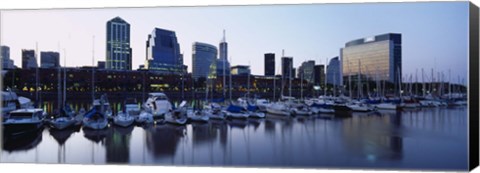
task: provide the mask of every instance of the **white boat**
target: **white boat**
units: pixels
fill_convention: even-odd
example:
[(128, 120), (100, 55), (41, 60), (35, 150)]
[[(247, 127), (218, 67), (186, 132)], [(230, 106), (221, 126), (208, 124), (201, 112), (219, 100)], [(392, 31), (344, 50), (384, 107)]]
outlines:
[(256, 118), (265, 118), (265, 113), (261, 111), (261, 109), (256, 105), (252, 105), (247, 102), (247, 108), (246, 108), (248, 112), (249, 116), (249, 117)]
[(283, 103), (276, 102), (278, 103), (274, 103), (267, 107), (267, 113), (278, 115), (289, 116), (291, 115), (291, 113), (287, 106)]
[(60, 111), (57, 115), (57, 117), (53, 118), (50, 122), (50, 126), (55, 129), (60, 130), (62, 130), (72, 126), (76, 124), (77, 122), (77, 120), (75, 118), (75, 111), (73, 111), (69, 105), (65, 105)]
[(123, 127), (127, 127), (133, 124), (133, 123), (135, 119), (132, 115), (131, 117), (128, 113), (120, 112), (118, 112), (117, 116), (114, 117), (113, 122), (116, 125)]
[(261, 112), (266, 112), (267, 107), (270, 106), (271, 103), (268, 100), (264, 99), (256, 99), (255, 102), (256, 106), (258, 106), (258, 108), (259, 108)]
[(387, 110), (397, 110), (398, 108), (396, 104), (390, 103), (381, 103), (379, 104), (378, 104), (374, 106), (376, 109)]
[(77, 122), (74, 117), (56, 117), (58, 118), (54, 118), (50, 123), (50, 126), (55, 129), (60, 130), (62, 130), (72, 126)]
[(291, 107), (290, 110), (292, 115), (303, 115), (305, 116), (312, 115), (312, 112), (308, 107), (304, 106), (294, 106), (296, 107)]
[(1, 94), (2, 102), (2, 115), (6, 116), (10, 112), (19, 109), (24, 109), (33, 108), (33, 104), (30, 99), (29, 99), (25, 97), (19, 96), (18, 97), (16, 93), (11, 91), (8, 88), (7, 90), (9, 91), (2, 91), (2, 96)]
[(222, 112), (222, 108), (219, 104), (215, 103), (211, 103), (205, 106), (204, 105), (203, 113), (209, 117), (209, 119), (218, 120), (224, 120), (225, 118), (225, 114), (223, 110)]
[(142, 107), (147, 111), (151, 113), (152, 114), (154, 118), (159, 118), (163, 117), (166, 113), (172, 111), (172, 105), (165, 94), (160, 92), (156, 92), (158, 93), (149, 93), (148, 96), (149, 96), (147, 100), (145, 102)]
[(139, 104), (136, 99), (132, 98), (128, 98), (125, 100), (124, 107), (125, 105), (124, 113), (128, 114), (130, 116), (135, 117), (139, 116), (139, 115), (141, 111)]
[(352, 103), (345, 105), (350, 108), (354, 112), (369, 112), (374, 111), (374, 108), (371, 107), (366, 104), (360, 103)]
[(248, 112), (244, 107), (231, 104), (230, 104), (224, 112), (225, 113), (227, 118), (242, 119), (247, 119), (249, 116)]
[(208, 122), (209, 120), (209, 114), (206, 114), (205, 111), (201, 110), (197, 110), (189, 109), (187, 110), (187, 114), (188, 120), (189, 120), (193, 122)]
[(106, 115), (97, 110), (97, 109), (98, 108), (94, 107), (84, 115), (83, 124), (84, 128), (87, 128), (95, 130), (105, 129), (106, 128), (108, 124), (108, 120)]
[(7, 119), (2, 123), (4, 128), (4, 134), (8, 136), (9, 135), (19, 135), (40, 129), (43, 125), (44, 116), (43, 111), (42, 109), (32, 108), (28, 109), (21, 109), (15, 110), (10, 112), (10, 115), (8, 119)]
[(187, 102), (183, 101), (182, 102), (178, 108), (172, 111), (168, 112), (164, 115), (165, 122), (170, 124), (177, 125), (185, 125), (188, 119), (187, 114), (187, 110), (185, 106)]
[(135, 118), (135, 122), (138, 124), (149, 124), (154, 123), (153, 115), (150, 113), (146, 111), (141, 111), (139, 115), (136, 117)]

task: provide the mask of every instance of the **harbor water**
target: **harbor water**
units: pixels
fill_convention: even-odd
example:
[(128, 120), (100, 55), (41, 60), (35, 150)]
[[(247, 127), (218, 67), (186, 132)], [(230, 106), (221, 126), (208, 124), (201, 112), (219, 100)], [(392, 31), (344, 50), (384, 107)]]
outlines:
[(12, 139), (3, 138), (0, 162), (17, 163), (57, 163), (80, 164), (107, 164), (197, 166), (272, 167), (331, 168), (417, 169), (438, 170), (467, 170), (468, 156), (468, 126), (467, 107), (455, 107), (453, 108), (427, 108), (396, 111), (381, 111), (377, 113), (355, 113), (349, 118), (337, 118), (325, 115), (286, 117), (270, 115), (263, 119), (212, 121), (205, 123), (191, 123), (184, 126), (177, 126), (159, 123), (148, 127), (133, 126), (126, 128), (118, 127), (111, 124), (106, 130), (86, 131), (81, 128), (58, 131), (46, 127), (35, 133)]

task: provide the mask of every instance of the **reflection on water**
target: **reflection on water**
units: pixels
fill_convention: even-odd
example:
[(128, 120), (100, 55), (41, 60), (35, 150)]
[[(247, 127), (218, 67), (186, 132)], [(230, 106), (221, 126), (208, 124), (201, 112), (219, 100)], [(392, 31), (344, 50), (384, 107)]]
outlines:
[(195, 123), (182, 126), (159, 124), (146, 127), (131, 127), (127, 128), (112, 126), (104, 130), (90, 130), (82, 128), (57, 131), (47, 128), (31, 134), (12, 139), (3, 139), (3, 149), (0, 156), (2, 162), (74, 163), (87, 164), (107, 164), (176, 165), (279, 167), (351, 167), (413, 169), (449, 169), (458, 170), (467, 168), (467, 107), (457, 108), (435, 108), (398, 111), (385, 111), (375, 114), (355, 114), (351, 117), (339, 119), (326, 116), (297, 117), (291, 118), (269, 115), (264, 119), (232, 120), (224, 121), (213, 120), (208, 123)]

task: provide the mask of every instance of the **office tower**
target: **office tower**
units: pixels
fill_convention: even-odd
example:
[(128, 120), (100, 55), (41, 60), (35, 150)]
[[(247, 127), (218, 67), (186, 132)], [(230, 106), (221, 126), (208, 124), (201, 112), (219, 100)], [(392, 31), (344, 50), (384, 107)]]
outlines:
[(22, 68), (24, 69), (33, 68), (37, 68), (38, 66), (37, 60), (36, 59), (36, 55), (34, 50), (30, 50), (22, 49)]
[(264, 54), (264, 75), (267, 76), (274, 76), (275, 74), (275, 54), (273, 53), (268, 53)]
[(53, 52), (49, 51), (51, 52), (40, 52), (41, 63), (41, 67), (44, 68), (56, 68), (60, 67), (60, 61), (59, 63), (60, 57), (60, 56), (58, 52)]
[(346, 43), (344, 48), (341, 49), (342, 69), (344, 76), (356, 76), (361, 72), (362, 77), (373, 81), (376, 77), (380, 80), (388, 81), (397, 84), (402, 75), (402, 65), (401, 61), (402, 57), (401, 34), (391, 33), (364, 38), (351, 41)]
[(215, 68), (211, 69), (212, 65), (216, 66), (217, 48), (214, 46), (206, 43), (196, 42), (192, 44), (192, 75), (194, 79), (197, 79), (202, 77), (207, 78), (213, 71), (211, 70), (216, 70)]
[(130, 46), (130, 24), (126, 22), (126, 21), (119, 17), (115, 17), (107, 22), (106, 31), (106, 68), (113, 70), (132, 70), (132, 50)]
[(146, 44), (146, 67), (151, 71), (162, 74), (172, 74), (181, 75), (184, 70), (183, 60), (182, 56), (180, 52), (180, 47), (177, 41), (176, 35), (174, 31), (164, 29), (156, 28), (148, 36)]

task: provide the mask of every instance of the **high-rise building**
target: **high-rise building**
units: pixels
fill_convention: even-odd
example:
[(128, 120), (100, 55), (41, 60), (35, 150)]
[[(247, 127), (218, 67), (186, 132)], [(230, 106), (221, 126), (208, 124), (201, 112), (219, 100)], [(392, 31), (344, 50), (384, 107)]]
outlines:
[(331, 59), (327, 67), (327, 84), (331, 84), (336, 86), (340, 86), (342, 84), (341, 63), (339, 57), (335, 57)]
[(3, 69), (11, 69), (15, 68), (13, 60), (10, 59), (10, 48), (7, 46), (0, 46), (1, 58), (2, 65)]
[(249, 75), (251, 72), (249, 66), (241, 65), (236, 65), (238, 66), (233, 66), (231, 69), (231, 71), (232, 75), (236, 75), (245, 76)]
[(119, 17), (115, 17), (107, 22), (106, 31), (106, 68), (116, 70), (132, 70), (132, 50), (130, 46), (130, 24), (126, 22), (126, 21)]
[(56, 68), (60, 67), (60, 63), (59, 60), (60, 56), (58, 52), (40, 52), (41, 63), (41, 67), (44, 68)]
[(309, 83), (314, 83), (314, 75), (315, 75), (314, 71), (315, 61), (311, 60), (302, 63), (298, 70), (298, 78), (301, 79), (303, 74), (303, 79), (307, 81)]
[(401, 61), (402, 57), (401, 38), (401, 34), (390, 33), (354, 40), (346, 43), (345, 48), (341, 49), (342, 69), (344, 77), (350, 75), (355, 76), (360, 73), (363, 79), (365, 77), (372, 81), (376, 78), (380, 80), (385, 80), (393, 83), (397, 83), (401, 77), (402, 71), (401, 72), (402, 66)]
[(222, 76), (225, 74), (227, 77), (230, 73), (230, 64), (228, 60), (228, 43), (226, 42), (225, 29), (223, 32), (223, 37), (219, 45), (219, 58), (216, 62), (217, 76)]
[(325, 69), (323, 64), (319, 64), (321, 65), (315, 65), (314, 68), (314, 84), (318, 86), (323, 86), (325, 83), (325, 71), (324, 71)]
[(216, 66), (217, 48), (214, 46), (206, 43), (196, 42), (192, 44), (192, 75), (194, 79), (197, 79), (202, 77), (207, 78), (212, 72), (212, 70), (216, 71), (216, 69), (215, 68), (211, 69), (212, 65)]
[(28, 50), (22, 49), (22, 68), (24, 69), (33, 68), (37, 68), (38, 66), (36, 55), (34, 50)]
[(274, 76), (275, 74), (275, 54), (273, 53), (268, 53), (264, 54), (264, 75), (267, 76)]
[(293, 57), (282, 57), (282, 74), (282, 78), (285, 79), (294, 78), (294, 74), (291, 72), (294, 72), (293, 63)]
[(157, 28), (155, 28), (152, 33), (148, 35), (148, 39), (146, 43), (146, 66), (149, 70), (154, 71), (158, 73), (165, 74), (175, 74), (179, 75), (183, 73), (184, 69), (183, 58), (180, 52), (180, 47), (177, 41), (176, 33), (173, 31)]

